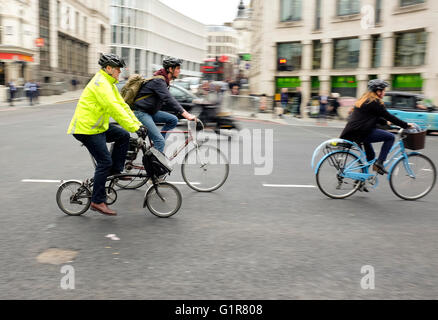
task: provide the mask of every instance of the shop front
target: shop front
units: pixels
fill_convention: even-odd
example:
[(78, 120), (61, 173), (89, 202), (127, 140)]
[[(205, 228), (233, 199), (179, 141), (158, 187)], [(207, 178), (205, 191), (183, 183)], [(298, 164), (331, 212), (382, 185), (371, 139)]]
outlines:
[(275, 93), (275, 99), (276, 101), (280, 101), (280, 95), (283, 89), (287, 89), (288, 90), (289, 100), (293, 99), (296, 94), (298, 86), (299, 87), (301, 87), (301, 82), (300, 77), (277, 77), (275, 82), (276, 84)]
[(26, 78), (30, 77), (29, 69), (29, 64), (33, 62), (34, 60), (33, 56), (29, 54), (16, 53), (12, 52), (0, 52), (0, 85), (6, 85), (9, 81), (13, 80), (15, 81), (19, 80), (24, 81), (29, 79)]
[(333, 76), (331, 79), (331, 85), (332, 89), (331, 92), (339, 93), (342, 97), (356, 97), (357, 95), (358, 82), (357, 81), (356, 76)]
[(423, 79), (421, 75), (419, 74), (400, 74), (398, 75), (393, 75), (392, 77), (392, 81), (391, 90), (394, 91), (404, 91), (416, 93), (422, 93), (423, 91)]

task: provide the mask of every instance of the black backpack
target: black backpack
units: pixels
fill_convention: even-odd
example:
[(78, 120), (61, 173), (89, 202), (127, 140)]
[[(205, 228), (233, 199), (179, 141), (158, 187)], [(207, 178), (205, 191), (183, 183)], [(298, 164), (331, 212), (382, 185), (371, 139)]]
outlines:
[(169, 161), (165, 155), (154, 147), (152, 147), (146, 151), (143, 157), (142, 162), (148, 176), (151, 177), (159, 177), (163, 175), (171, 173), (173, 169), (169, 162)]

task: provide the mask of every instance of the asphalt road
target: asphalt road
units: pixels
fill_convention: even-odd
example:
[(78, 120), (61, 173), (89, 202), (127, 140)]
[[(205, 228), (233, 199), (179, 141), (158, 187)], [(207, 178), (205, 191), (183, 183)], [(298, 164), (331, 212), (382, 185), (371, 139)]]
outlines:
[[(75, 104), (62, 104), (0, 112), (0, 163), (2, 171), (0, 182), (1, 207), (0, 212), (0, 299), (291, 299), (435, 299), (438, 295), (438, 250), (436, 244), (438, 228), (438, 190), (418, 202), (402, 201), (392, 194), (387, 181), (382, 180), (379, 189), (368, 194), (357, 194), (346, 200), (337, 201), (326, 198), (316, 187), (310, 161), (314, 148), (327, 138), (339, 136), (340, 128), (304, 126), (299, 120), (290, 120), (290, 126), (257, 121), (246, 121), (241, 124), (252, 134), (261, 129), (262, 137), (273, 133), (273, 153), (251, 159), (251, 164), (233, 164), (226, 184), (219, 190), (210, 194), (198, 193), (183, 185), (177, 185), (183, 195), (183, 203), (180, 211), (170, 219), (158, 219), (141, 206), (145, 188), (135, 191), (120, 191), (118, 202), (112, 207), (120, 213), (117, 217), (107, 217), (90, 211), (80, 217), (70, 217), (60, 211), (54, 198), (59, 184), (44, 182), (23, 182), (24, 179), (52, 180), (83, 179), (91, 176), (93, 171), (88, 153), (66, 132)], [(72, 259), (57, 265), (39, 262), (36, 258), (50, 248), (74, 251), (77, 255)], [(67, 264), (74, 268), (74, 289), (68, 290), (62, 288), (64, 274), (60, 269)], [(438, 137), (428, 137), (426, 155), (438, 160)], [(371, 266), (374, 271), (374, 289), (362, 289), (365, 277), (372, 275), (363, 266)], [(256, 168), (263, 168), (263, 158), (273, 160), (272, 172), (265, 166), (268, 175), (255, 175)], [(245, 148), (237, 138), (229, 142), (243, 155)], [(176, 182), (183, 182), (178, 167), (168, 180)], [(262, 143), (262, 151), (269, 150), (269, 144)], [(109, 233), (115, 235), (119, 240), (108, 238)], [(255, 133), (253, 141), (261, 141)]]

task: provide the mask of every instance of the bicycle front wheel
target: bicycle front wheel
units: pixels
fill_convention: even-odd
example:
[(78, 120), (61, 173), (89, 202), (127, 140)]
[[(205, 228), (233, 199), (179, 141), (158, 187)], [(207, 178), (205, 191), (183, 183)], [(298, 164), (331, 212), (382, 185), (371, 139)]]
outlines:
[(211, 192), (220, 188), (225, 182), (228, 177), (229, 171), (229, 164), (225, 155), (216, 147), (206, 144), (197, 146), (186, 154), (181, 169), (183, 178), (189, 187), (199, 192)]
[(145, 203), (151, 213), (158, 217), (163, 218), (167, 218), (172, 216), (179, 211), (182, 203), (182, 196), (179, 190), (173, 185), (169, 183), (165, 182), (161, 182), (154, 186), (153, 184), (146, 193), (145, 199)]
[(436, 180), (436, 169), (434, 163), (427, 157), (421, 154), (413, 154), (408, 156), (408, 159), (400, 158), (395, 164), (390, 177), (390, 186), (395, 195), (402, 199), (411, 201), (420, 199), (427, 195), (434, 187)]
[(83, 186), (80, 182), (76, 181), (68, 181), (60, 185), (58, 189), (56, 196), (56, 200), (59, 207), (62, 211), (68, 215), (74, 216), (78, 216), (83, 214), (89, 209), (91, 202), (91, 191), (87, 188)]
[(359, 157), (356, 155), (347, 151), (337, 151), (329, 155), (321, 164), (317, 171), (316, 178), (318, 188), (327, 196), (334, 199), (344, 199), (354, 194), (361, 186), (361, 181), (341, 176), (345, 173), (364, 173), (365, 170)]

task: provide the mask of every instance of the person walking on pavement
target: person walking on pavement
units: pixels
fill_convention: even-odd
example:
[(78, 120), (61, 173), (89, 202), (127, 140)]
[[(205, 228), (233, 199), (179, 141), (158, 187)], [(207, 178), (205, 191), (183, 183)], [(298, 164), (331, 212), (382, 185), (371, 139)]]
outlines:
[(11, 80), (7, 85), (9, 89), (9, 98), (10, 106), (13, 106), (13, 100), (14, 100), (17, 89), (13, 80)]
[(283, 109), (283, 114), (287, 114), (285, 113), (288, 112), (289, 96), (288, 90), (287, 88), (283, 88), (281, 91), (281, 94), (280, 99), (281, 105)]
[(33, 106), (33, 101), (36, 96), (38, 88), (37, 89), (37, 84), (33, 81), (35, 80), (30, 80), (25, 84), (25, 88), (26, 94), (28, 97), (31, 106), (32, 104)]
[(296, 109), (295, 112), (294, 116), (298, 118), (301, 118), (301, 112), (302, 96), (301, 87), (297, 87), (297, 92), (295, 96)]
[[(319, 111), (318, 122), (321, 124), (326, 124), (326, 116), (328, 103), (329, 98), (326, 92), (322, 92), (322, 93), (319, 98), (320, 109)], [(324, 120), (321, 120), (322, 119)]]
[[(125, 68), (125, 62), (115, 54), (103, 54), (98, 62), (101, 68), (95, 75), (85, 88), (79, 100), (74, 114), (69, 126), (67, 133), (72, 134), (74, 138), (84, 144), (97, 163), (94, 175), (94, 183), (91, 201), (91, 210), (110, 216), (117, 215), (116, 211), (111, 210), (106, 204), (106, 190), (105, 185), (107, 177), (111, 175), (119, 174), (123, 171), (126, 157), (129, 146), (130, 132), (136, 132), (145, 130), (140, 122), (135, 116), (128, 105), (124, 101), (115, 85), (121, 72), (121, 68)], [(115, 142), (112, 154), (108, 151), (106, 142)], [(109, 125), (110, 116), (123, 127)], [(126, 177), (119, 180), (126, 180), (131, 178)]]

